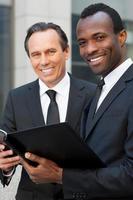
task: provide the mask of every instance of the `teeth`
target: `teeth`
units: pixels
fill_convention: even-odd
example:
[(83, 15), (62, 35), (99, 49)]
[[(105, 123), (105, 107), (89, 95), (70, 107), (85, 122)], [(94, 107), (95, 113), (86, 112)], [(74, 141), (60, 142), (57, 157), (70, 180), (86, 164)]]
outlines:
[(42, 72), (46, 72), (51, 71), (51, 68), (47, 69), (42, 69)]
[(42, 72), (47, 75), (48, 74), (50, 74), (52, 72), (53, 68), (48, 68), (44, 69), (41, 69)]
[(96, 58), (90, 59), (91, 62), (97, 61), (101, 59), (101, 57)]

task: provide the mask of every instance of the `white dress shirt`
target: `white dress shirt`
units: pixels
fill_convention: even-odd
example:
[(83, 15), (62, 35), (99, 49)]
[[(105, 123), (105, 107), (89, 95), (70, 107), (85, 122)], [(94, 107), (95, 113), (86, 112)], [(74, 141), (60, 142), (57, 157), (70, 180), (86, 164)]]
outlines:
[(109, 92), (112, 88), (117, 82), (125, 72), (131, 65), (132, 63), (133, 65), (133, 60), (132, 62), (131, 58), (129, 58), (125, 61), (111, 72), (104, 78), (105, 84), (102, 89), (100, 97), (97, 105), (97, 110)]
[(40, 93), (40, 97), (42, 110), (44, 118), (45, 123), (46, 122), (47, 116), (48, 107), (50, 102), (50, 99), (46, 93), (47, 90), (51, 89), (56, 91), (56, 103), (57, 101), (60, 117), (60, 122), (65, 122), (66, 117), (67, 113), (68, 101), (69, 97), (70, 83), (70, 78), (67, 72), (64, 77), (57, 85), (52, 88), (48, 88), (46, 84), (39, 79)]

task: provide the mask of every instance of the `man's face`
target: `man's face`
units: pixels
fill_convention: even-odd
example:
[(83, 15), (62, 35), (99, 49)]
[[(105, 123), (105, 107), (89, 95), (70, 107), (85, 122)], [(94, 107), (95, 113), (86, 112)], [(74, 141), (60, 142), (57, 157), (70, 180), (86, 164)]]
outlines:
[(91, 16), (89, 16), (83, 19), (80, 19), (77, 25), (77, 38), (79, 46), (81, 56), (90, 67), (95, 74), (100, 75), (106, 76), (107, 74), (115, 68), (121, 63), (123, 62), (124, 51), (122, 50), (126, 39), (126, 33), (124, 30), (117, 34), (114, 33), (113, 28), (113, 24), (111, 19), (106, 13), (102, 12), (99, 12)]
[(52, 29), (48, 29), (48, 30), (40, 32), (37, 32), (33, 33), (29, 39), (28, 43), (29, 53), (30, 60), (35, 72), (38, 76), (48, 87), (52, 87), (54, 86), (64, 77), (66, 69), (65, 70), (65, 65), (67, 58), (68, 60), (69, 52), (69, 48), (63, 51), (61, 45), (59, 36), (56, 31)]

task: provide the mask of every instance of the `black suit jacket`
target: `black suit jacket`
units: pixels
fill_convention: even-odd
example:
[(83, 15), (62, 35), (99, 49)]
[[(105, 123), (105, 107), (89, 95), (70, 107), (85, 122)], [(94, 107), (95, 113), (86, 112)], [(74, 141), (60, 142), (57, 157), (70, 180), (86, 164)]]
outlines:
[[(12, 90), (9, 94), (5, 108), (3, 119), (1, 124), (1, 128), (8, 132), (39, 126), (41, 126), (45, 124), (42, 112), (39, 93), (39, 87), (38, 80), (18, 88)], [(70, 89), (68, 106), (66, 119), (75, 130), (79, 133), (81, 117), (84, 107), (91, 98), (94, 93), (95, 87), (96, 86), (92, 84), (72, 77), (70, 79)], [(56, 184), (41, 184), (37, 185), (30, 180), (28, 175), (23, 168), (22, 174), (17, 193), (16, 199), (21, 200), (21, 199), (26, 200), (45, 200), (58, 199), (62, 198), (61, 192), (62, 192), (60, 185)]]
[(102, 103), (93, 119), (92, 117), (94, 113), (93, 100), (91, 106), (89, 105), (84, 112), (82, 137), (83, 137), (87, 145), (91, 147), (107, 165), (107, 167), (99, 169), (93, 170), (80, 170), (74, 171), (65, 169), (63, 183), (65, 198), (72, 199), (91, 199), (112, 200), (117, 199), (126, 200), (133, 199), (133, 65), (131, 65), (127, 71), (122, 76), (111, 90)]

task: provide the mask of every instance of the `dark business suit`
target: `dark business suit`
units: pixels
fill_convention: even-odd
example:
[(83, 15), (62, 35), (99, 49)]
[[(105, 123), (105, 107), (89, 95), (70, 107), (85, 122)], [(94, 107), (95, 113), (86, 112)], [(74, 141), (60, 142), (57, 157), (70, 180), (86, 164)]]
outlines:
[[(99, 108), (93, 119), (92, 118), (94, 110), (90, 105), (86, 109), (84, 114), (83, 125), (83, 131), (82, 136), (87, 144), (89, 146), (97, 153), (102, 160), (106, 163), (107, 167), (99, 169), (93, 170), (83, 170), (75, 171), (64, 169), (64, 182), (63, 186), (64, 190), (65, 198), (70, 199), (91, 199), (112, 200), (116, 199), (127, 200), (133, 200), (133, 64), (129, 68), (118, 81), (111, 90), (106, 97)], [(86, 133), (85, 130), (85, 125), (86, 127)], [(88, 120), (87, 117), (87, 113), (88, 115)]]
[[(33, 82), (19, 88), (12, 90), (9, 95), (5, 109), (1, 127), (2, 128), (7, 131), (14, 131), (33, 127), (40, 126), (44, 125), (44, 120), (41, 107), (39, 92), (39, 86), (38, 80)], [(95, 89), (95, 85), (88, 83), (89, 82), (79, 80), (70, 76), (70, 89), (68, 106), (66, 119), (76, 131), (79, 131), (82, 111), (83, 111), (84, 107), (91, 98), (93, 94)], [(61, 189), (60, 185), (56, 184), (36, 184), (31, 181), (28, 176), (25, 170), (23, 168), (22, 174), (17, 193), (16, 199), (21, 200), (43, 200), (62, 199), (61, 194)]]

